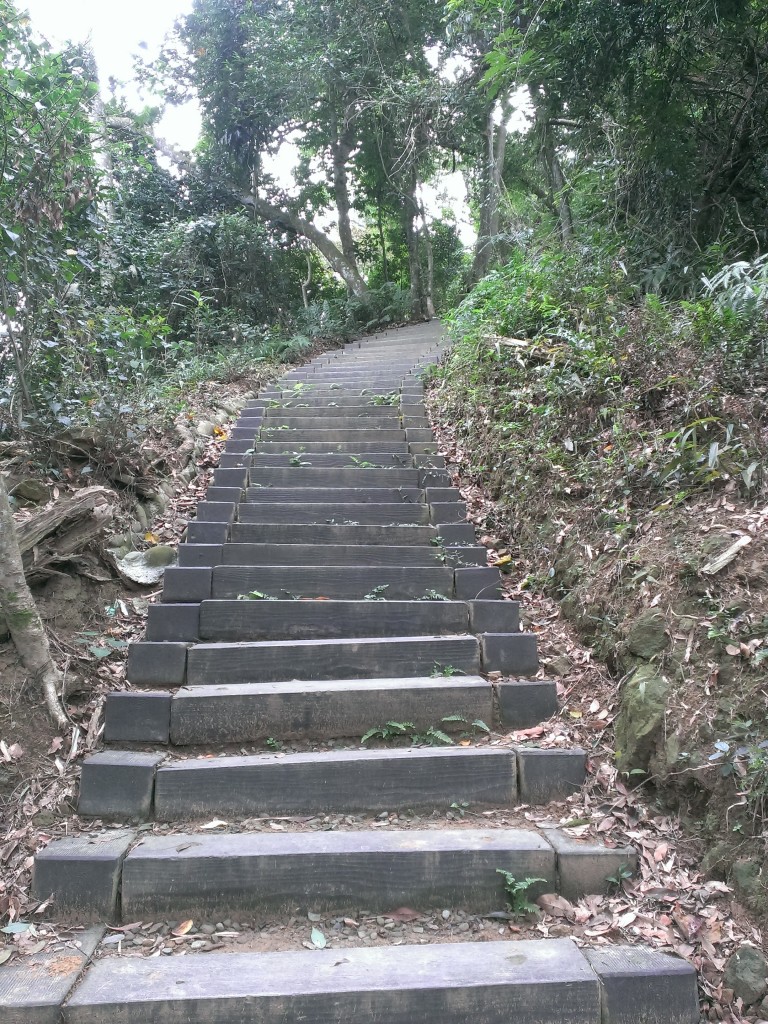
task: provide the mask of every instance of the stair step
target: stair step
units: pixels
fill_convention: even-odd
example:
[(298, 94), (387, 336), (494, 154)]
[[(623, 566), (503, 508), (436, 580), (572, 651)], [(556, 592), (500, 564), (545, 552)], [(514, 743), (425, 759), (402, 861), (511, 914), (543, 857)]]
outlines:
[(390, 546), (382, 544), (365, 545), (345, 544), (282, 544), (229, 542), (222, 547), (222, 564), (245, 566), (304, 566), (319, 563), (330, 566), (358, 566), (371, 565), (408, 566), (431, 566), (443, 564), (447, 558), (445, 552), (433, 545), (421, 546)]
[[(491, 685), (479, 676), (439, 677), (298, 681), (184, 688), (174, 694), (169, 707), (170, 742), (176, 745), (240, 743), (273, 737), (318, 739), (363, 736), (368, 729), (392, 720), (412, 723), (417, 730), (439, 727), (448, 732), (463, 728), (461, 724), (443, 723), (442, 719), (450, 715), (461, 716), (467, 724), (479, 720), (490, 726), (493, 713)], [(128, 709), (122, 716), (134, 718)], [(140, 699), (143, 694), (130, 694)], [(110, 721), (109, 706), (106, 717)]]
[(278, 599), (297, 597), (360, 600), (369, 595), (388, 599), (409, 600), (418, 599), (433, 593), (451, 598), (454, 588), (454, 570), (446, 567), (411, 567), (367, 566), (359, 567), (311, 566), (263, 567), (241, 566), (218, 566), (213, 569), (210, 597), (218, 599), (230, 599), (256, 591)]
[(336, 486), (333, 482), (327, 486), (300, 486), (298, 479), (295, 486), (249, 486), (246, 491), (246, 504), (284, 503), (333, 504), (412, 504), (417, 505), (424, 502), (426, 492), (417, 486), (389, 487), (384, 486), (356, 487)]
[(438, 536), (438, 528), (430, 525), (395, 526), (361, 525), (353, 526), (322, 523), (318, 524), (264, 524), (234, 523), (230, 530), (230, 540), (234, 543), (337, 545), (341, 544), (362, 545), (422, 546), (431, 544)]
[(341, 441), (330, 443), (322, 441), (305, 441), (298, 444), (279, 439), (275, 440), (258, 439), (253, 446), (254, 453), (284, 453), (290, 455), (301, 455), (309, 460), (313, 453), (349, 453), (364, 459), (368, 453), (400, 454), (407, 458), (410, 448), (404, 438), (394, 441), (363, 441), (359, 440)]
[(264, 430), (281, 429), (287, 426), (293, 429), (297, 428), (309, 430), (320, 429), (377, 429), (399, 430), (402, 426), (400, 412), (392, 412), (387, 416), (372, 416), (360, 414), (338, 415), (292, 416), (290, 409), (285, 411), (275, 410), (267, 414), (262, 425)]
[(511, 806), (517, 801), (515, 754), (505, 749), (475, 748), (352, 750), (284, 755), (254, 755), (178, 761), (156, 770), (154, 816), (160, 821), (175, 821), (217, 815), (315, 815), (321, 812), (368, 812), (404, 809), (447, 809), (454, 802), (480, 806)]
[(321, 442), (329, 446), (339, 443), (351, 443), (357, 444), (371, 442), (394, 442), (406, 440), (405, 429), (390, 429), (340, 428), (336, 429), (282, 428), (269, 429), (262, 427), (258, 440), (273, 441), (283, 441), (286, 447), (301, 445), (313, 442)]
[(221, 920), (238, 914), (292, 912), (299, 903), (317, 910), (353, 911), (362, 906), (379, 913), (404, 904), (414, 908), (453, 907), (478, 913), (504, 909), (504, 883), (498, 871), (506, 870), (518, 879), (536, 878), (525, 896), (532, 900), (558, 889), (555, 850), (540, 833), (518, 829), (477, 829), (452, 830), (356, 831), (268, 834), (261, 833), (208, 835), (197, 833), (144, 837), (123, 862), (121, 889), (123, 920), (151, 920), (162, 918)]
[(420, 486), (419, 471), (413, 468), (385, 469), (350, 467), (335, 468), (330, 471), (325, 467), (304, 466), (283, 468), (252, 468), (250, 474), (250, 482), (257, 490), (260, 485), (266, 487), (289, 487), (306, 488), (319, 487), (324, 489), (339, 488), (378, 488), (393, 489), (398, 488), (418, 490)]
[(699, 1020), (695, 969), (680, 959), (637, 947), (612, 947), (582, 951), (570, 939), (541, 939), (506, 942), (359, 948), (267, 953), (203, 953), (148, 959), (109, 957), (94, 962), (67, 1004), (65, 1024), (122, 1024), (129, 1021), (196, 1024), (284, 1024), (287, 1020), (328, 1024), (339, 1021), (386, 1022), (390, 1024), (468, 1024), (471, 1020), (491, 1024), (564, 1024), (633, 1024), (640, 1006), (645, 1020), (670, 1024), (695, 1024)]
[(359, 677), (362, 665), (371, 677), (424, 675), (450, 667), (460, 674), (476, 674), (480, 669), (479, 643), (475, 636), (417, 636), (328, 640), (302, 640), (200, 644), (192, 646), (188, 651), (186, 681), (188, 686), (279, 681), (292, 678), (302, 678), (310, 680)]
[[(308, 467), (332, 469), (350, 469), (363, 468), (356, 463), (370, 463), (376, 467), (399, 469), (414, 469), (414, 457), (406, 453), (372, 452), (359, 454), (342, 452), (317, 451), (313, 453), (302, 453), (298, 452), (294, 455), (279, 453), (266, 453), (262, 452), (250, 456), (250, 464), (256, 470), (266, 468), (302, 468), (295, 465), (295, 460)], [(437, 456), (432, 462), (438, 467), (438, 459), (445, 460)]]
[(405, 523), (418, 523), (426, 525), (429, 521), (429, 507), (423, 504), (400, 501), (383, 503), (337, 502), (314, 502), (306, 501), (298, 503), (289, 500), (284, 502), (270, 501), (243, 503), (238, 508), (238, 521), (248, 523), (330, 523), (354, 525), (399, 525)]
[(367, 601), (209, 600), (200, 605), (199, 638), (204, 641), (276, 640), (295, 639), (378, 637), (425, 635), (466, 634), (470, 627), (468, 606), (465, 602), (405, 601)]

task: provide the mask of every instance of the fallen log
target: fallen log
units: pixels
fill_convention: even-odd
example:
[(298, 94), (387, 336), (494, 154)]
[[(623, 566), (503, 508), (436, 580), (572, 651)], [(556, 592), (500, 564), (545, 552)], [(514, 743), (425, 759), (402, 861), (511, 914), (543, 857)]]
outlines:
[(108, 488), (96, 486), (81, 490), (70, 497), (59, 499), (25, 519), (17, 522), (17, 533), (26, 579), (31, 583), (38, 583), (58, 573), (64, 565), (77, 569), (81, 560), (87, 576), (93, 572), (93, 555), (88, 553), (89, 547), (102, 539), (106, 527), (113, 519), (117, 495)]

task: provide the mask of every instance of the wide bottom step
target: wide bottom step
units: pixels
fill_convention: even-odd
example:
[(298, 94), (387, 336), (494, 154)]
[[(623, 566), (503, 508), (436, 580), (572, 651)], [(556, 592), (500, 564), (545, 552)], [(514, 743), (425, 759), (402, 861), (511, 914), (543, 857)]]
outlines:
[(694, 1024), (698, 1019), (695, 972), (688, 964), (650, 950), (624, 947), (582, 952), (567, 938), (508, 942), (395, 947), (256, 954), (240, 953), (226, 956), (209, 953), (157, 959), (108, 958), (94, 963), (64, 1009), (63, 1024), (133, 1024), (138, 1020), (150, 1024), (282, 1024), (286, 1021), (406, 1024), (465, 1024), (476, 1019), (484, 1024), (629, 1024), (638, 1020), (638, 1012), (648, 1024)]

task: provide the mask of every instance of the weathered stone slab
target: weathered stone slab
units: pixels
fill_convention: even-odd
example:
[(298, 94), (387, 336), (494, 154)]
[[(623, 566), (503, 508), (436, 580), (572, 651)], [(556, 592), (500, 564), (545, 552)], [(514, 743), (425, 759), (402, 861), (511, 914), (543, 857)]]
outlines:
[(255, 454), (284, 453), (292, 456), (296, 455), (301, 456), (302, 460), (310, 461), (314, 453), (346, 453), (360, 457), (363, 462), (370, 453), (399, 454), (406, 458), (409, 453), (409, 448), (404, 439), (399, 441), (363, 441), (359, 440), (337, 441), (330, 444), (322, 441), (305, 441), (298, 445), (289, 443), (279, 437), (275, 440), (260, 439), (254, 446)]
[(211, 501), (200, 501), (196, 508), (196, 517), (198, 522), (220, 522), (230, 524), (235, 520), (237, 512), (238, 503), (234, 501), (225, 502)]
[(616, 889), (616, 879), (620, 879), (622, 871), (637, 872), (637, 852), (631, 847), (619, 847), (611, 848), (593, 839), (576, 839), (554, 828), (546, 828), (545, 835), (557, 854), (559, 892), (569, 900), (575, 901), (588, 894), (602, 894)]
[(469, 602), (471, 631), (478, 634), (485, 633), (495, 633), (506, 634), (519, 632), (520, 622), (519, 610), (521, 605), (518, 601), (498, 600), (474, 600)]
[(179, 745), (247, 742), (277, 736), (285, 738), (315, 738), (362, 737), (372, 724), (392, 720), (413, 722), (416, 729), (423, 730), (438, 725), (448, 733), (463, 726), (440, 721), (447, 715), (459, 715), (468, 723), (479, 719), (490, 726), (493, 714), (491, 685), (479, 676), (430, 677), (419, 678), (304, 681), (183, 688), (175, 693), (171, 707), (171, 742)]
[(58, 919), (65, 917), (77, 921), (102, 920), (112, 921), (117, 917), (120, 874), (123, 860), (136, 834), (130, 831), (112, 831), (100, 834), (92, 833), (55, 840), (36, 854), (33, 872), (33, 891), (36, 899), (43, 900), (53, 897), (55, 910)]
[(539, 669), (537, 638), (535, 634), (523, 633), (484, 633), (480, 636), (483, 671), (500, 671), (505, 674), (525, 676), (535, 674)]
[(212, 486), (222, 486), (244, 488), (247, 486), (248, 478), (248, 469), (235, 467), (233, 468), (222, 468), (214, 470), (212, 482)]
[(369, 596), (387, 599), (416, 599), (427, 596), (432, 592), (449, 597), (452, 593), (454, 570), (442, 567), (331, 567), (310, 565), (305, 567), (252, 567), (220, 566), (213, 569), (212, 592), (207, 596), (215, 598), (233, 598), (255, 591), (277, 598), (318, 598), (358, 600)]
[(448, 808), (452, 803), (465, 801), (473, 805), (505, 806), (516, 802), (515, 755), (499, 748), (420, 748), (364, 751), (350, 750), (293, 754), (278, 758), (273, 755), (262, 755), (181, 761), (158, 768), (155, 793), (155, 816), (160, 820), (179, 820), (215, 814), (316, 814), (322, 811), (374, 811), (407, 808)]
[(434, 528), (438, 536), (443, 544), (453, 546), (466, 544), (472, 546), (476, 545), (476, 536), (474, 528), (472, 524), (468, 522), (461, 523), (451, 523), (435, 524)]
[(469, 636), (415, 637), (408, 636), (367, 639), (266, 641), (262, 642), (199, 644), (189, 649), (187, 668), (187, 685), (280, 681), (297, 677), (310, 680), (359, 677), (363, 671), (373, 678), (397, 675), (424, 675), (450, 668), (462, 674), (476, 674), (480, 667), (477, 639)]
[(206, 641), (221, 641), (331, 638), (380, 637), (422, 635), (467, 634), (469, 619), (467, 607), (464, 602), (440, 601), (328, 601), (210, 600), (200, 606), (200, 639)]
[(359, 1021), (393, 1024), (467, 1024), (471, 1021), (493, 1024), (600, 1024), (600, 994), (597, 980), (584, 955), (569, 939), (543, 939), (514, 942), (476, 942), (436, 945), (359, 948), (319, 949), (308, 952), (203, 954), (144, 959), (133, 957), (108, 958), (95, 963), (69, 1002), (66, 1024), (207, 1024), (283, 1024), (287, 1021), (305, 1021), (320, 1024)]
[(208, 488), (206, 495), (206, 501), (213, 503), (239, 503), (242, 499), (244, 495), (244, 490), (239, 487), (217, 486), (212, 486)]
[(330, 445), (341, 442), (352, 442), (356, 444), (367, 442), (394, 442), (406, 440), (406, 432), (402, 429), (388, 429), (342, 428), (336, 429), (272, 428), (263, 427), (258, 440), (284, 441), (288, 445), (295, 446), (315, 441)]
[(375, 544), (370, 545), (347, 543), (318, 545), (313, 543), (239, 543), (234, 541), (222, 547), (221, 564), (247, 566), (305, 566), (319, 563), (329, 566), (438, 566), (444, 563), (446, 556), (442, 551), (434, 546), (411, 546)]
[(359, 468), (356, 463), (369, 463), (371, 467), (395, 470), (413, 468), (413, 457), (404, 452), (364, 452), (360, 453), (323, 451), (310, 453), (297, 452), (296, 456), (286, 453), (260, 452), (251, 457), (251, 465), (255, 471), (264, 468), (290, 468), (295, 465), (297, 460), (303, 465), (315, 468), (338, 469), (352, 469)]
[(159, 691), (114, 691), (106, 695), (104, 739), (105, 743), (168, 743), (171, 711), (171, 693)]
[(434, 502), (429, 505), (430, 513), (430, 521), (435, 524), (439, 523), (464, 522), (467, 518), (467, 508), (465, 502), (456, 500), (457, 501), (439, 502)]
[(281, 468), (253, 468), (250, 474), (251, 490), (252, 495), (254, 486), (277, 487), (320, 487), (324, 489), (342, 488), (382, 488), (391, 489), (406, 488), (404, 493), (419, 492), (419, 470), (402, 468), (367, 468), (349, 467), (333, 468), (309, 466)]
[(286, 410), (274, 410), (265, 420), (263, 425), (265, 430), (288, 427), (292, 429), (315, 430), (376, 429), (398, 430), (402, 427), (399, 414), (391, 413), (386, 416), (373, 417), (359, 414), (342, 415), (342, 410), (329, 409), (328, 414), (336, 411), (337, 415), (324, 414), (316, 410), (316, 416), (294, 416), (290, 408)]
[(697, 1024), (700, 1019), (696, 973), (692, 965), (678, 958), (647, 948), (634, 946), (585, 949), (584, 954), (600, 981), (602, 1001), (602, 1024), (637, 1024), (639, 1018), (645, 1024)]
[(177, 604), (163, 603), (150, 605), (147, 610), (147, 622), (145, 636), (146, 640), (152, 642), (170, 641), (193, 642), (199, 639), (199, 604)]
[(189, 567), (173, 566), (166, 569), (163, 578), (163, 590), (161, 600), (165, 603), (197, 603), (211, 596), (212, 569), (208, 567)]
[(178, 560), (178, 566), (183, 568), (198, 567), (211, 567), (221, 563), (224, 544), (206, 544), (184, 543), (177, 548)]
[(62, 1024), (61, 1007), (85, 969), (104, 932), (104, 927), (95, 927), (64, 936), (49, 949), (24, 957), (17, 957), (5, 963), (0, 971), (0, 1019), (5, 1024)]
[(165, 755), (132, 751), (101, 751), (86, 758), (82, 767), (78, 805), (78, 813), (83, 816), (100, 817), (111, 819), (146, 820), (151, 814), (156, 768), (162, 761)]
[(585, 752), (578, 747), (568, 750), (527, 748), (521, 747), (517, 749), (520, 799), (526, 803), (543, 804), (553, 800), (563, 800), (577, 791), (584, 784), (586, 757)]
[[(349, 526), (325, 523), (311, 524), (261, 524), (235, 523), (231, 530), (232, 543), (309, 544), (317, 546), (345, 544), (356, 545), (366, 545), (370, 544), (400, 546), (430, 545), (438, 532), (430, 525), (413, 524), (409, 526), (369, 525)], [(181, 560), (181, 545), (179, 549), (179, 560)]]
[(224, 543), (228, 540), (230, 527), (228, 523), (221, 523), (199, 522), (194, 520), (188, 523), (186, 541), (191, 544), (212, 544), (219, 545)]
[(239, 522), (250, 523), (324, 523), (344, 525), (399, 525), (409, 523), (428, 525), (428, 510), (425, 505), (405, 502), (389, 503), (336, 503), (294, 502), (289, 500), (285, 502), (244, 503), (239, 508)]
[(469, 567), (454, 569), (456, 599), (464, 600), (484, 600), (501, 598), (501, 576), (498, 569), (491, 567)]
[(503, 723), (510, 729), (526, 729), (537, 725), (553, 716), (558, 711), (557, 684), (551, 680), (500, 680), (496, 685), (500, 716)]
[(423, 501), (423, 493), (419, 488), (355, 487), (289, 487), (266, 486), (262, 487), (249, 487), (245, 502), (262, 504), (271, 503), (294, 503), (365, 504), (390, 504), (404, 503), (417, 504)]
[(129, 646), (126, 676), (131, 683), (138, 686), (174, 687), (184, 684), (186, 671), (187, 643), (162, 642), (158, 643), (138, 642)]
[(505, 906), (504, 887), (498, 869), (507, 870), (517, 878), (542, 878), (526, 892), (530, 900), (554, 889), (556, 883), (555, 854), (548, 843), (532, 831), (512, 829), (478, 830), (355, 831), (310, 833), (152, 836), (143, 839), (125, 859), (122, 876), (122, 909), (125, 919), (190, 918), (228, 918), (240, 913), (291, 911), (298, 902), (313, 909), (342, 910), (363, 906), (377, 913), (405, 904), (411, 907), (460, 907), (477, 912), (497, 910)]

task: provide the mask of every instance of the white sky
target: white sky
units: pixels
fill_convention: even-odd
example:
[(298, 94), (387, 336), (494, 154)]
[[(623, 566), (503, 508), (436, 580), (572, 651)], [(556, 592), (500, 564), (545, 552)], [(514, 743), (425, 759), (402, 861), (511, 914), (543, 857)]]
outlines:
[[(130, 105), (139, 109), (144, 104), (131, 81), (133, 74), (133, 55), (139, 53), (145, 58), (155, 54), (176, 20), (191, 9), (193, 0), (80, 0), (18, 0), (17, 7), (28, 10), (34, 29), (54, 46), (70, 41), (79, 43), (90, 40), (98, 66), (105, 95), (109, 76), (126, 83), (124, 93)], [(199, 117), (193, 105), (185, 108), (169, 107), (157, 130), (158, 134), (183, 149), (191, 149), (196, 143), (199, 130)], [(156, 104), (158, 100), (146, 97), (146, 103)]]

